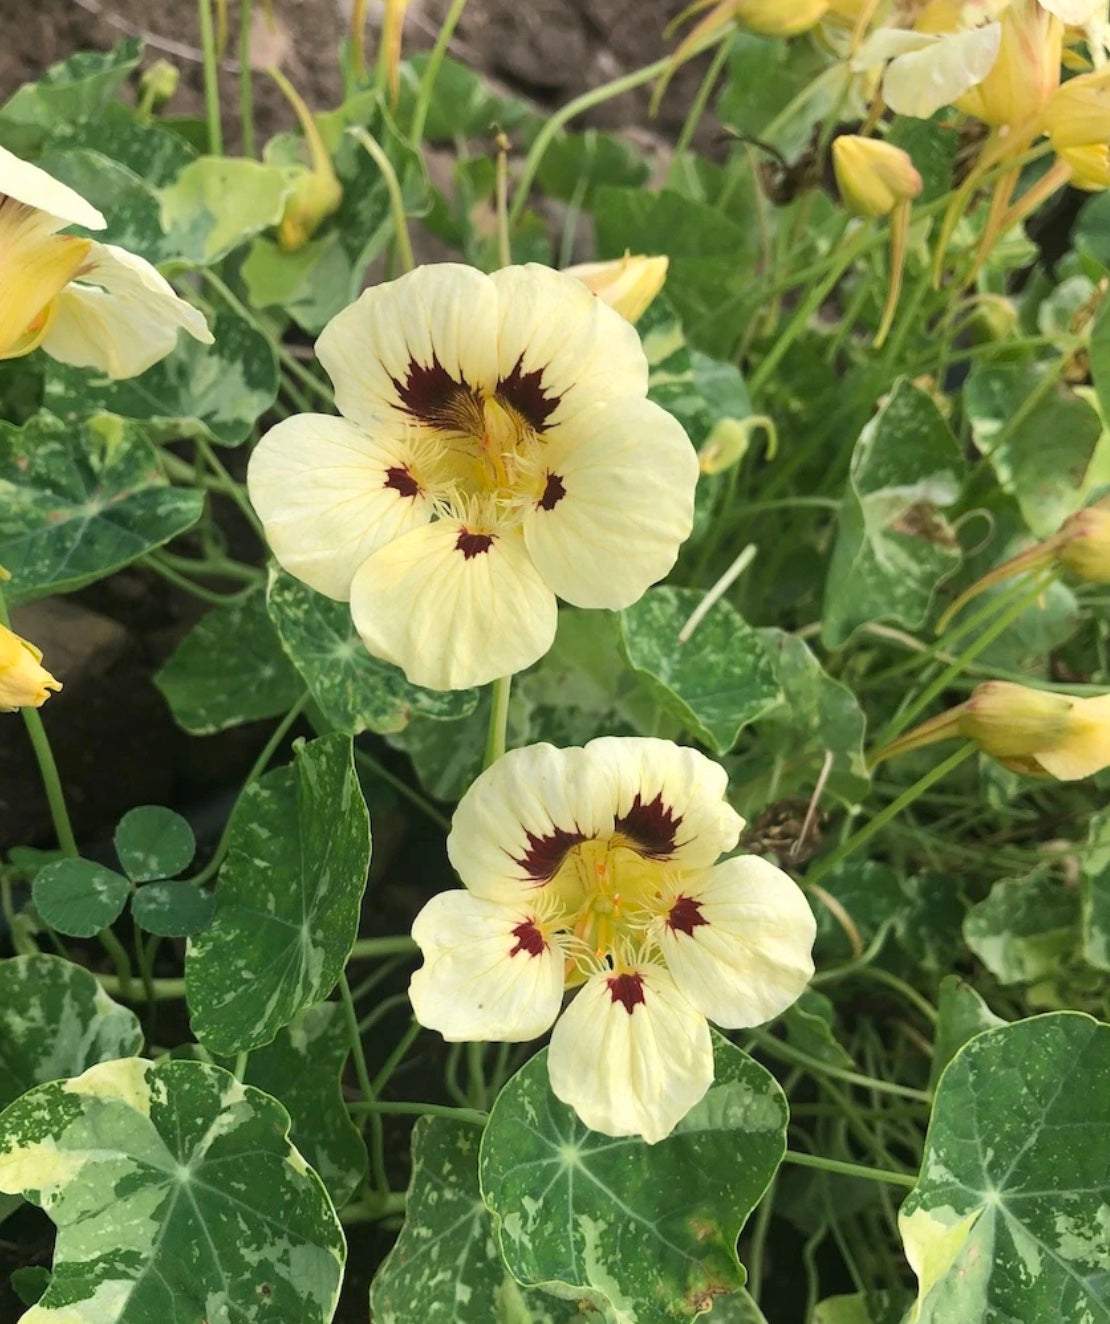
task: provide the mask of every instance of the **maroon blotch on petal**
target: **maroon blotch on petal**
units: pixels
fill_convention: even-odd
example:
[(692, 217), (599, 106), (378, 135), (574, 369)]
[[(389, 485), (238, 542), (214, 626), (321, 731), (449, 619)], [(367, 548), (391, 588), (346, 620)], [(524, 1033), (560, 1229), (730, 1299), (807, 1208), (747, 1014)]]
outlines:
[(454, 379), (433, 354), (432, 363), (426, 366), (410, 360), (403, 381), (391, 378), (406, 411), (413, 417), (430, 426), (449, 429), (465, 428), (467, 409), (479, 407), (478, 393), (465, 382)]
[(702, 914), (700, 904), (689, 896), (680, 895), (672, 905), (667, 918), (667, 924), (671, 931), (691, 935), (696, 927), (709, 924)]
[(548, 473), (543, 493), (537, 504), (540, 509), (550, 512), (566, 495), (566, 489), (565, 484), (561, 476), (555, 473)]
[(530, 956), (540, 956), (547, 947), (547, 943), (533, 919), (524, 920), (512, 930), (512, 936), (516, 938), (516, 945), (510, 950), (510, 957), (514, 956), (523, 951)]
[(473, 532), (464, 528), (460, 530), (455, 546), (456, 550), (461, 551), (465, 559), (469, 560), (488, 552), (494, 541), (494, 535)]
[(612, 1001), (621, 1004), (629, 1015), (633, 1013), (636, 1006), (645, 1003), (642, 975), (636, 971), (610, 977), (607, 982)]
[(538, 835), (526, 830), (528, 849), (524, 855), (515, 858), (515, 862), (523, 869), (527, 878), (537, 883), (549, 881), (558, 870), (568, 852), (586, 838), (578, 829), (570, 831), (555, 827), (550, 834)]
[(614, 829), (631, 840), (640, 853), (651, 858), (665, 858), (672, 854), (676, 846), (676, 835), (682, 820), (682, 815), (676, 815), (670, 807), (664, 803), (661, 792), (648, 802), (644, 802), (638, 791), (628, 812), (614, 820)]
[(386, 475), (385, 486), (397, 491), (403, 498), (414, 498), (419, 495), (421, 490), (420, 485), (408, 469), (402, 466), (396, 466), (386, 469)]
[(523, 371), (523, 355), (506, 378), (499, 379), (496, 390), (498, 398), (513, 409), (537, 432), (545, 430), (549, 418), (560, 402), (561, 397), (548, 395), (542, 386), (543, 368), (527, 372)]

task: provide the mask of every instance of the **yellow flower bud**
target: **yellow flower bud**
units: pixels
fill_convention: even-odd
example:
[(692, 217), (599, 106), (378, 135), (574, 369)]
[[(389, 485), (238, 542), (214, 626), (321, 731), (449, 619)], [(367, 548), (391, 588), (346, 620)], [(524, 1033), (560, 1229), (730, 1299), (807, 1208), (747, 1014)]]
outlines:
[(0, 623), (0, 711), (13, 712), (22, 707), (40, 707), (49, 698), (49, 691), (61, 691), (62, 685), (40, 665), (42, 652)]
[(976, 688), (967, 702), (959, 708), (957, 732), (976, 743), (985, 752), (1013, 770), (1032, 775), (1048, 775), (1061, 780), (1075, 780), (1095, 774), (1110, 765), (1110, 695), (1087, 698), (1040, 691), (1007, 682), (989, 682)]
[(1110, 583), (1110, 497), (1072, 515), (1064, 524), (1059, 534), (1060, 544), (1058, 559), (1065, 567), (1082, 579), (1096, 583)]
[(734, 0), (735, 17), (741, 25), (758, 34), (776, 37), (788, 37), (800, 34), (815, 26), (828, 12), (830, 0)]
[(609, 261), (580, 264), (566, 269), (566, 274), (573, 275), (630, 322), (635, 324), (662, 289), (667, 276), (669, 260), (666, 256), (626, 255), (622, 258)]
[(1060, 86), (1063, 39), (1063, 23), (1040, 6), (1039, 0), (1013, 0), (1000, 16), (1001, 32), (999, 54), (987, 77), (955, 103), (960, 109), (992, 126), (999, 127), (1025, 123), (1041, 113)]
[(923, 181), (908, 153), (902, 149), (880, 140), (850, 135), (842, 135), (834, 140), (832, 148), (834, 168), (840, 193), (846, 207), (856, 215), (876, 218), (888, 215), (898, 204), (911, 201), (922, 193)]
[(298, 176), (287, 202), (277, 235), (279, 246), (286, 252), (296, 251), (305, 245), (323, 222), (338, 209), (343, 197), (342, 188), (333, 171), (318, 172), (306, 170)]

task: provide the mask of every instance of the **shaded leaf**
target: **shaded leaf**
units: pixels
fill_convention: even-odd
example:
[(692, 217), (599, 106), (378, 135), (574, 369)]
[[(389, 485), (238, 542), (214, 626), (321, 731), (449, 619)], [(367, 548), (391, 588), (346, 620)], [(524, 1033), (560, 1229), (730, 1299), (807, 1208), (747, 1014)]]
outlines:
[(47, 865), (38, 872), (33, 880), (32, 895), (36, 909), (43, 920), (53, 928), (68, 936), (91, 937), (109, 925), (119, 916), (126, 904), (131, 890), (128, 880), (112, 870), (86, 860), (66, 858)]
[(938, 1017), (934, 1038), (934, 1052), (930, 1071), (929, 1088), (933, 1090), (945, 1068), (959, 1050), (978, 1033), (1006, 1024), (1004, 1020), (993, 1013), (973, 986), (956, 975), (947, 975), (940, 982), (937, 1005)]
[(195, 853), (195, 841), (191, 825), (173, 810), (160, 806), (141, 806), (127, 812), (117, 825), (114, 842), (119, 859), (124, 871), (133, 882), (145, 882), (154, 879), (172, 878), (184, 871), (192, 861)]
[(811, 1057), (839, 1067), (854, 1068), (853, 1060), (836, 1038), (834, 1005), (825, 995), (812, 988), (804, 991), (797, 1001), (783, 1013), (781, 1021), (788, 1042)]
[(150, 883), (138, 889), (133, 899), (132, 910), (135, 921), (147, 932), (163, 937), (186, 937), (202, 932), (211, 922), (216, 906), (215, 897), (192, 882), (183, 880), (170, 880)]

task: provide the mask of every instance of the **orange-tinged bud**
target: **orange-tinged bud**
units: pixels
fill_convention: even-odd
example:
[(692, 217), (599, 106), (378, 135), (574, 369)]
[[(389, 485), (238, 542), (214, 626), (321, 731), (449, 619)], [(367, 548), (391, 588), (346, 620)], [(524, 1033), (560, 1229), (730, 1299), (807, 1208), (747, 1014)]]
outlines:
[(626, 255), (622, 258), (601, 262), (580, 264), (566, 269), (566, 273), (579, 279), (600, 298), (633, 324), (641, 317), (662, 289), (667, 276), (669, 260), (666, 256)]
[(1072, 515), (1064, 524), (1059, 534), (1060, 544), (1058, 559), (1070, 571), (1086, 581), (1097, 583), (1110, 583), (1110, 497)]
[(909, 202), (919, 196), (923, 188), (922, 178), (908, 153), (902, 149), (880, 140), (850, 135), (842, 135), (834, 140), (832, 148), (834, 168), (838, 185), (844, 205), (857, 216), (877, 218), (890, 214), (899, 203)]
[(42, 657), (41, 651), (0, 623), (0, 711), (11, 712), (23, 707), (40, 707), (47, 700), (50, 691), (61, 691), (62, 685), (40, 665)]
[(995, 127), (1010, 126), (1025, 123), (1041, 113), (1059, 87), (1063, 44), (1063, 25), (1060, 20), (1042, 8), (1037, 0), (1013, 0), (1000, 16), (1001, 32), (999, 54), (988, 75), (955, 104), (965, 112)]
[(974, 741), (982, 750), (1015, 771), (1036, 775), (1048, 775), (1061, 780), (1075, 780), (1090, 776), (1110, 765), (1110, 694), (1088, 698), (1035, 690), (1017, 684), (995, 681), (977, 687), (959, 711), (958, 733)]

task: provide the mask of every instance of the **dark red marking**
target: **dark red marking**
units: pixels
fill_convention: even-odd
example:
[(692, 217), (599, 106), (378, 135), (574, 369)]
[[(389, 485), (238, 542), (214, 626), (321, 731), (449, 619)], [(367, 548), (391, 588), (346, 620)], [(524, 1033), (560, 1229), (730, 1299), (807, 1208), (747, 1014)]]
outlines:
[(632, 841), (640, 853), (648, 857), (661, 859), (669, 856), (675, 849), (677, 831), (683, 816), (674, 814), (670, 807), (664, 804), (661, 792), (650, 802), (644, 803), (638, 791), (628, 813), (614, 819), (614, 828)]
[(520, 923), (511, 931), (516, 940), (516, 944), (509, 953), (511, 957), (522, 951), (526, 952), (529, 956), (540, 956), (547, 947), (546, 941), (533, 920), (529, 919)]
[(673, 904), (668, 915), (667, 924), (672, 931), (691, 935), (696, 927), (707, 925), (708, 921), (703, 916), (700, 905), (692, 898), (681, 894)]
[(405, 409), (413, 417), (430, 426), (454, 430), (464, 426), (467, 407), (480, 408), (480, 400), (477, 392), (464, 381), (454, 379), (433, 354), (432, 363), (425, 366), (410, 360), (404, 382), (391, 378)]
[(549, 512), (566, 496), (566, 487), (560, 475), (549, 472), (543, 494), (538, 503), (539, 508)]
[(550, 834), (540, 836), (526, 830), (529, 848), (526, 853), (514, 861), (524, 870), (527, 878), (537, 883), (549, 881), (558, 870), (569, 851), (586, 839), (577, 829), (570, 831), (555, 827)]
[(464, 528), (460, 530), (458, 537), (455, 544), (455, 548), (463, 553), (465, 559), (469, 560), (488, 552), (494, 541), (494, 535), (472, 532)]
[(637, 971), (611, 977), (607, 981), (612, 1001), (622, 1005), (630, 1016), (637, 1005), (644, 1004), (643, 977)]
[(409, 470), (401, 465), (387, 468), (385, 486), (396, 490), (403, 498), (414, 498), (421, 493), (420, 486)]
[(548, 419), (560, 402), (560, 397), (547, 395), (542, 385), (543, 369), (523, 372), (523, 355), (507, 377), (499, 379), (496, 390), (497, 397), (514, 410), (537, 432), (545, 431)]

